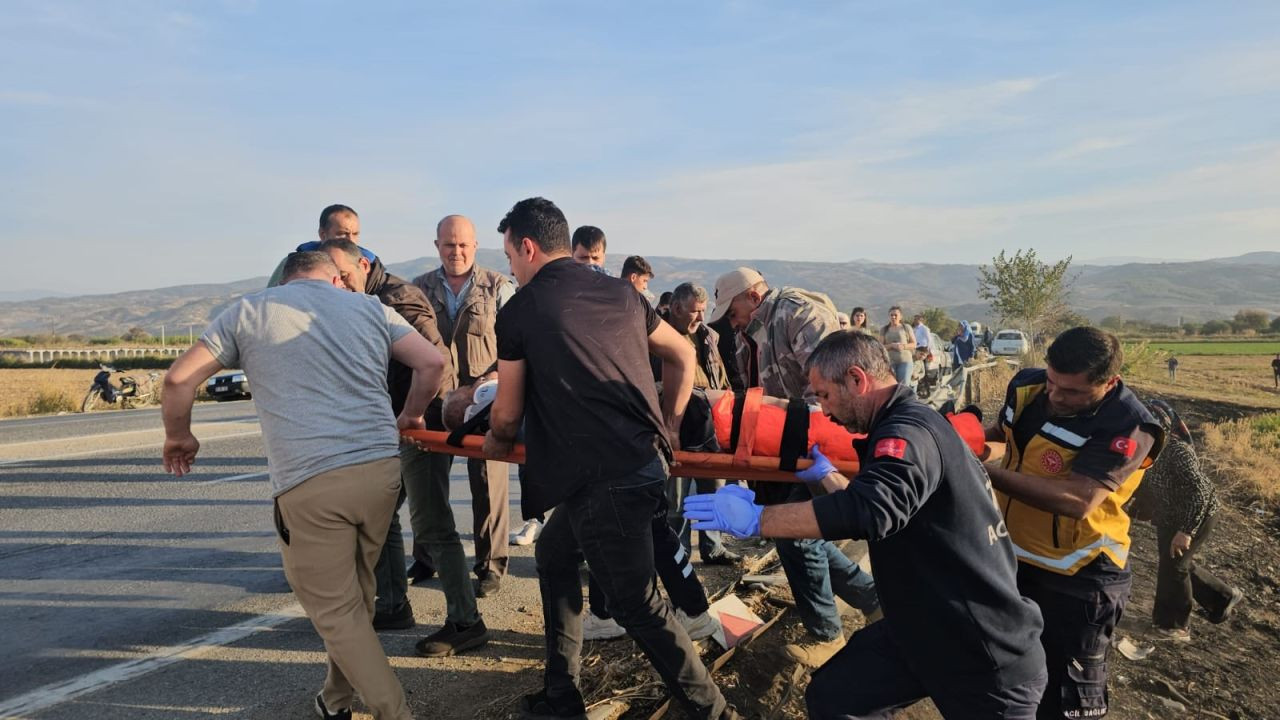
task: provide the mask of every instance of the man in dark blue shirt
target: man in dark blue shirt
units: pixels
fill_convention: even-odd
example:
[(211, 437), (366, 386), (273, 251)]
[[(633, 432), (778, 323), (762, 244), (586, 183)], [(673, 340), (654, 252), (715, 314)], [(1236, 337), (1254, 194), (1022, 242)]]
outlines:
[(810, 718), (883, 717), (928, 695), (946, 718), (1033, 718), (1047, 680), (1043, 650), (1038, 641), (1043, 625), (1039, 609), (1017, 591), (1015, 557), (984, 469), (945, 418), (918, 400), (911, 390), (896, 383), (880, 341), (852, 331), (839, 331), (823, 339), (805, 365), (823, 411), (854, 433), (867, 433), (866, 441), (856, 443), (861, 467), (854, 479), (845, 479), (814, 447), (814, 465), (797, 476), (828, 491), (811, 501), (763, 507), (753, 504), (749, 491), (730, 486), (713, 495), (696, 496), (685, 501), (685, 514), (700, 528), (725, 530), (739, 536), (867, 539), (885, 619), (862, 629), (813, 676), (805, 698)]
[[(517, 203), (499, 225), (507, 257), (521, 289), (499, 311), (496, 322), (499, 385), (485, 442), (486, 454), (494, 458), (507, 456), (523, 423), (527, 471), (521, 479), (523, 515), (530, 518), (555, 507), (536, 545), (536, 561), (543, 606), (547, 655), (543, 690), (522, 699), (521, 718), (586, 718), (579, 679), (583, 601), (578, 563), (583, 556), (605, 595), (609, 611), (636, 641), (675, 698), (697, 718), (736, 718), (713, 681), (686, 633), (656, 589), (652, 531), (656, 517), (665, 528), (667, 459), (692, 389), (695, 361), (693, 347), (658, 317), (648, 302), (626, 281), (595, 272), (571, 259), (568, 226), (563, 213), (549, 200), (534, 198)], [(649, 364), (650, 352), (664, 359), (664, 400), (660, 408)]]

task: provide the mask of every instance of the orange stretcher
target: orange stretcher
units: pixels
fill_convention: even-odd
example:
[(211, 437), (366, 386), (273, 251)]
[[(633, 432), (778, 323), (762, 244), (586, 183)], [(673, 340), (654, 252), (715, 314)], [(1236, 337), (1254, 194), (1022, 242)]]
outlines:
[[(783, 469), (778, 455), (784, 409), (764, 405), (763, 389), (753, 388), (746, 392), (743, 401), (736, 448), (733, 453), (675, 451), (672, 475), (694, 478), (782, 482), (800, 482), (791, 470)], [(819, 445), (839, 472), (850, 479), (858, 473), (859, 464), (851, 446), (854, 436), (818, 412), (818, 417), (809, 421), (808, 443)], [(403, 438), (424, 450), (473, 458), (483, 458), (483, 437), (478, 435), (461, 436), (462, 447), (449, 444), (450, 433), (443, 431), (414, 430), (401, 432)], [(946, 416), (974, 453), (984, 460), (991, 456), (991, 448), (982, 442), (983, 430), (977, 416), (961, 413)], [(722, 445), (727, 445), (729, 419), (733, 398), (727, 394), (714, 408), (716, 430), (721, 436)], [(495, 459), (517, 464), (525, 463), (525, 448), (518, 443), (509, 456)], [(797, 471), (812, 466), (812, 460), (802, 457), (795, 460)]]
[[(793, 473), (779, 468), (780, 459), (776, 458), (750, 456), (744, 459), (725, 453), (675, 451), (675, 465), (670, 474), (693, 478), (751, 480), (783, 482), (800, 482)], [(423, 450), (473, 458), (483, 458), (483, 436), (469, 435), (464, 437), (462, 448), (447, 443), (449, 432), (440, 431), (409, 430), (400, 432), (402, 437)], [(833, 461), (838, 471), (850, 478), (858, 472), (858, 465), (856, 461)], [(525, 463), (525, 451), (523, 445), (517, 444), (509, 456), (495, 459), (517, 464)], [(797, 461), (797, 469), (807, 469), (813, 461), (803, 458)]]

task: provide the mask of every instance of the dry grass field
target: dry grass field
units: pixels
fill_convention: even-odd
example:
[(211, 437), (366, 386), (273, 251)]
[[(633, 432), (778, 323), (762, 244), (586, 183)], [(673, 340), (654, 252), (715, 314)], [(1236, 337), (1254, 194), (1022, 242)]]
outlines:
[[(88, 369), (6, 369), (0, 369), (0, 417), (54, 414), (61, 412), (77, 412), (98, 370)], [(142, 381), (150, 371), (139, 370), (127, 373)], [(113, 375), (112, 382), (119, 385), (118, 376)]]

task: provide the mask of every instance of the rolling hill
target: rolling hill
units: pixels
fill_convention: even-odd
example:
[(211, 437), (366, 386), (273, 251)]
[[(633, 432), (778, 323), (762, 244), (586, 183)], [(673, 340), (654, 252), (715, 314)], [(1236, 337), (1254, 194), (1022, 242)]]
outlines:
[[(1229, 317), (1242, 308), (1258, 308), (1280, 315), (1280, 252), (1261, 252), (1230, 258), (1191, 262), (1075, 266), (1071, 306), (1094, 320), (1113, 315), (1170, 323)], [(757, 268), (773, 285), (791, 285), (827, 292), (842, 310), (860, 304), (870, 308), (873, 319), (881, 319), (890, 305), (900, 304), (909, 312), (929, 306), (945, 307), (956, 317), (986, 320), (990, 310), (977, 297), (977, 266), (960, 264), (892, 264), (863, 261), (829, 263), (770, 260), (719, 260), (650, 257), (656, 276), (652, 286), (656, 293), (688, 280), (710, 288), (718, 274), (743, 264)], [(0, 336), (48, 333), (112, 336), (138, 325), (157, 335), (162, 324), (170, 334), (185, 334), (188, 325), (198, 330), (234, 298), (265, 286), (264, 276), (226, 283), (189, 285), (109, 294), (46, 298), (0, 303)], [(439, 263), (435, 258), (424, 257), (388, 265), (393, 273), (409, 279)], [(477, 260), (486, 267), (506, 269), (506, 261), (497, 249), (481, 249)], [(610, 271), (617, 272), (623, 256), (610, 255)]]

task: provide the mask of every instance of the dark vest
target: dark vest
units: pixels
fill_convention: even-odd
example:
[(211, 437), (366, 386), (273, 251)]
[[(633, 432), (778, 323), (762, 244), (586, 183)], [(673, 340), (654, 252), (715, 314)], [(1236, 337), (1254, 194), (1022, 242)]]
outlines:
[(413, 284), (420, 288), (434, 308), (439, 329), (451, 356), (460, 384), (470, 384), (497, 361), (495, 322), (498, 309), (498, 291), (511, 282), (502, 273), (474, 266), (471, 286), (461, 300), (456, 316), (450, 319), (447, 307), (447, 282), (441, 267), (414, 278)]

